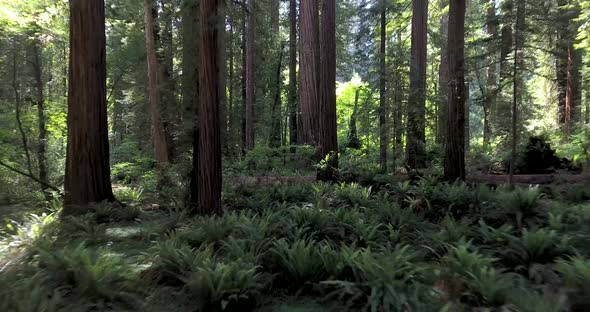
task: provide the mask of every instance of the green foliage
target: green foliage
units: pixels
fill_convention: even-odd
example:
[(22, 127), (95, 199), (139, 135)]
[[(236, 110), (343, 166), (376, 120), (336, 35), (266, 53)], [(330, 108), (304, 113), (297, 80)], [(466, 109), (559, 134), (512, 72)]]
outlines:
[(47, 249), (40, 249), (36, 259), (47, 276), (49, 283), (53, 285), (53, 289), (59, 289), (63, 296), (72, 297), (72, 300), (82, 300), (93, 304), (98, 309), (103, 309), (112, 306), (129, 307), (138, 305), (137, 297), (139, 289), (131, 277), (133, 273), (130, 267), (124, 264), (119, 257), (104, 250), (93, 250), (80, 245), (74, 249), (67, 248), (63, 250)]
[(278, 148), (272, 148), (265, 146), (257, 145), (255, 148), (247, 153), (243, 160), (230, 164), (226, 172), (237, 172), (248, 175), (292, 175), (292, 171), (299, 172), (308, 172), (313, 170), (313, 165), (316, 163), (315, 158), (316, 149), (310, 146), (282, 146)]
[(581, 311), (590, 308), (590, 286), (587, 281), (590, 280), (590, 261), (586, 259), (578, 257), (573, 257), (568, 260), (558, 260), (555, 266), (556, 271), (560, 273), (563, 279), (565, 286), (570, 293), (570, 305), (572, 310)]
[(201, 311), (210, 311), (214, 310), (218, 311), (231, 310), (236, 311), (251, 308), (255, 306), (258, 293), (259, 283), (259, 275), (256, 266), (246, 266), (240, 263), (219, 263), (205, 263), (200, 267), (193, 271), (187, 276), (183, 278), (185, 284), (185, 292), (195, 299), (197, 309)]

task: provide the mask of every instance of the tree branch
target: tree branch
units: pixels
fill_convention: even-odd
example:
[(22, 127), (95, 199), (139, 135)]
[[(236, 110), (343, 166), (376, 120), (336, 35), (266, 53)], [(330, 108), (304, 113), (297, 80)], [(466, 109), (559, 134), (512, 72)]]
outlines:
[(61, 196), (63, 194), (60, 189), (43, 181), (38, 178), (34, 176), (9, 165), (1, 161), (0, 162), (0, 166), (4, 167), (9, 170), (14, 172), (31, 179), (32, 180), (56, 192)]

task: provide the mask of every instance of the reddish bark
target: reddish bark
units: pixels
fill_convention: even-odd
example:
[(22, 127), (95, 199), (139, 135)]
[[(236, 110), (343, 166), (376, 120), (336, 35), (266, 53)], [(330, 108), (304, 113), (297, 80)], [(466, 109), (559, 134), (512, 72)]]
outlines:
[(106, 49), (104, 0), (70, 0), (70, 44), (68, 108), (68, 137), (65, 180), (65, 197), (64, 214), (74, 214), (87, 212), (89, 204), (104, 201), (114, 201), (110, 178), (106, 90)]

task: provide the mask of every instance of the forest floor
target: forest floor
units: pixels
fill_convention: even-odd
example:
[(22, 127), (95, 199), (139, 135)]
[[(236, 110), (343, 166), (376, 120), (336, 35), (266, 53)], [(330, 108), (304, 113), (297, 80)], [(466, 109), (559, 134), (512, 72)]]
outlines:
[[(590, 192), (584, 184), (557, 185), (542, 189), (525, 187), (512, 190), (502, 187), (493, 189), (483, 185), (449, 184), (427, 179), (415, 182), (403, 181), (385, 186), (350, 184), (337, 185), (303, 180), (278, 182), (270, 178), (252, 181), (248, 177), (246, 182), (226, 189), (223, 196), (227, 211), (223, 217), (189, 217), (179, 209), (147, 211), (141, 208), (146, 204), (139, 195), (123, 209), (101, 204), (92, 214), (60, 220), (56, 212), (29, 216), (7, 228), (0, 228), (0, 285), (12, 285), (0, 288), (0, 311), (362, 311), (456, 311), (502, 309), (513, 311), (588, 311), (590, 307)], [(11, 210), (25, 213), (26, 209), (16, 206)]]

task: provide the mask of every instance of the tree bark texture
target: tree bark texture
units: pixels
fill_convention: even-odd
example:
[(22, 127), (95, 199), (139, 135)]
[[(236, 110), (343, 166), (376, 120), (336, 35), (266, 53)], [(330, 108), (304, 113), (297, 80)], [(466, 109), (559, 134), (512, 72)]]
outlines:
[(320, 157), (327, 160), (325, 168), (318, 169), (318, 180), (323, 181), (332, 181), (336, 180), (336, 170), (338, 166), (337, 120), (336, 111), (336, 0), (323, 0), (322, 12), (321, 53), (321, 61), (320, 98), (320, 116), (319, 128), (321, 132), (319, 137)]
[(448, 36), (448, 47), (455, 47), (448, 50), (449, 77), (448, 102), (448, 121), (445, 153), (446, 155), (444, 163), (444, 175), (445, 179), (450, 181), (461, 180), (465, 180), (465, 103), (466, 99), (465, 84), (465, 59), (464, 55), (465, 35), (465, 0), (450, 1)]
[(150, 105), (152, 134), (152, 138), (154, 150), (154, 156), (158, 163), (163, 164), (169, 163), (171, 159), (168, 146), (169, 142), (166, 132), (163, 115), (162, 101), (160, 86), (160, 80), (158, 54), (156, 49), (157, 37), (157, 10), (154, 4), (154, 0), (144, 0), (144, 17), (146, 42), (148, 77), (148, 93)]
[(319, 127), (318, 115), (319, 111), (319, 63), (320, 59), (319, 54), (319, 13), (318, 0), (309, 0), (307, 1), (300, 1), (300, 39), (301, 43), (300, 56), (300, 73), (301, 77), (300, 94), (301, 115), (302, 123), (302, 143), (316, 146), (318, 141)]
[(426, 70), (427, 42), (427, 16), (428, 0), (413, 0), (412, 30), (410, 80), (410, 93), (408, 101), (408, 117), (407, 140), (407, 166), (414, 169), (426, 167), (425, 156), (425, 114)]
[(220, 29), (219, 19), (224, 19), (222, 0), (203, 0), (200, 4), (201, 13), (200, 17), (201, 27), (200, 48), (199, 87), (199, 135), (198, 146), (195, 150), (199, 154), (192, 157), (198, 157), (198, 177), (197, 182), (198, 204), (195, 211), (199, 214), (222, 214), (221, 200), (222, 180), (222, 158), (220, 109), (222, 96), (218, 85), (220, 81), (219, 75), (220, 61), (219, 49), (223, 48), (219, 37), (224, 33), (224, 29)]
[(105, 25), (105, 9), (103, 0), (70, 0), (70, 46), (68, 104), (68, 136), (65, 179), (65, 203), (63, 213), (68, 214), (85, 213), (88, 209), (88, 204), (115, 200), (112, 192), (110, 176), (106, 89), (106, 48)]

